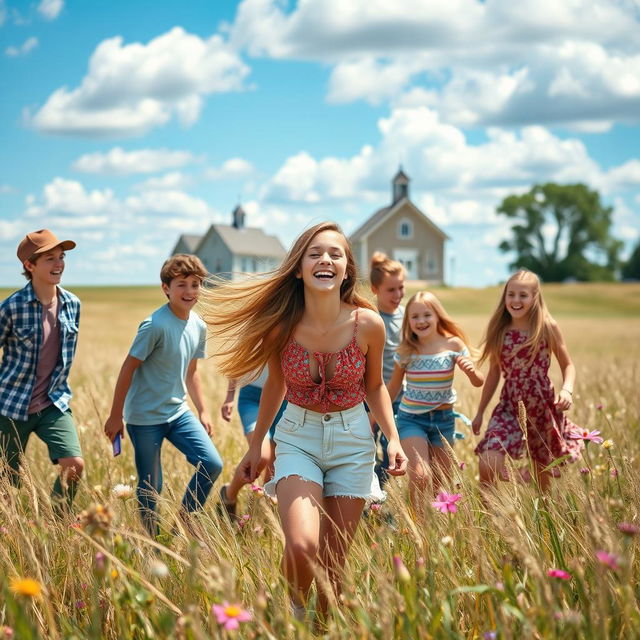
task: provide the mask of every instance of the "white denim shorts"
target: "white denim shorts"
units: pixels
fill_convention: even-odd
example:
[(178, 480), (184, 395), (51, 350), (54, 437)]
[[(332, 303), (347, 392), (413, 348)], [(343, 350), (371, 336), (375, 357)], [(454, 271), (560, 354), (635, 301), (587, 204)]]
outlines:
[(278, 482), (286, 477), (297, 476), (320, 485), (323, 489), (323, 497), (341, 496), (376, 501), (383, 500), (386, 495), (381, 489), (374, 468), (376, 449), (369, 422), (363, 403), (343, 411), (320, 413), (289, 403), (276, 428), (274, 439), (276, 446), (275, 473), (272, 480), (265, 485), (265, 492), (274, 497)]

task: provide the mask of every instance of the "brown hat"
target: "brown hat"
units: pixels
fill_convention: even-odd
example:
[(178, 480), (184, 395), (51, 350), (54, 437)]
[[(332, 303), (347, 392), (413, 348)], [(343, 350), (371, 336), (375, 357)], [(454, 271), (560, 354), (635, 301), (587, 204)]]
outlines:
[(43, 253), (60, 246), (64, 250), (70, 250), (76, 247), (76, 243), (70, 240), (60, 241), (53, 232), (47, 229), (42, 229), (27, 234), (20, 243), (17, 250), (17, 255), (21, 263), (23, 263), (34, 255)]

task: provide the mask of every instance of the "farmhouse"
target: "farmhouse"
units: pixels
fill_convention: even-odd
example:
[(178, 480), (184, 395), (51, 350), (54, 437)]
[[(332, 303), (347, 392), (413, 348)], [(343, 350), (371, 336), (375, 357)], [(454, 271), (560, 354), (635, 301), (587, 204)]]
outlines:
[(400, 169), (392, 181), (392, 203), (378, 210), (349, 236), (362, 275), (367, 277), (371, 256), (377, 251), (381, 251), (404, 265), (409, 280), (424, 280), (431, 284), (444, 284), (444, 243), (449, 237), (409, 199), (409, 177)]
[(197, 255), (210, 273), (233, 279), (235, 274), (244, 273), (258, 273), (272, 270), (278, 267), (287, 252), (277, 237), (266, 234), (262, 229), (245, 226), (245, 212), (239, 204), (232, 213), (232, 225), (212, 224), (203, 236), (181, 234), (171, 254), (188, 253)]

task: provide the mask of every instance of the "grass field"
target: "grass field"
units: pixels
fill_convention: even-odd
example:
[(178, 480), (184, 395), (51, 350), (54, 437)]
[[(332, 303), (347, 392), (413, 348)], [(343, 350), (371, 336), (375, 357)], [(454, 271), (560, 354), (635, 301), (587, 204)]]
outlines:
[[(461, 494), (458, 513), (445, 515), (430, 509), (425, 520), (415, 520), (406, 506), (406, 480), (392, 481), (384, 508), (363, 519), (345, 570), (345, 592), (332, 611), (324, 637), (333, 638), (640, 638), (640, 573), (638, 535), (620, 530), (620, 523), (640, 524), (640, 285), (633, 284), (545, 285), (546, 302), (561, 326), (578, 372), (572, 420), (589, 430), (599, 429), (612, 448), (589, 443), (584, 459), (568, 467), (546, 496), (534, 487), (504, 482), (484, 503), (479, 497), (473, 435), (456, 443), (457, 473), (451, 490)], [(214, 494), (198, 523), (201, 541), (196, 543), (182, 531), (172, 536), (178, 502), (191, 472), (187, 464), (169, 448), (164, 452), (165, 487), (160, 504), (164, 534), (157, 543), (143, 537), (132, 497), (117, 498), (111, 491), (116, 484), (135, 485), (132, 451), (127, 439), (121, 456), (114, 460), (102, 431), (118, 370), (140, 321), (164, 301), (160, 288), (71, 288), (83, 301), (79, 348), (72, 372), (73, 406), (86, 460), (86, 475), (76, 501), (77, 511), (85, 510), (82, 526), (53, 516), (47, 496), (56, 474), (40, 441), (30, 441), (24, 486), (19, 492), (0, 483), (0, 638), (84, 639), (290, 638), (313, 637), (313, 627), (292, 622), (279, 569), (281, 539), (275, 506), (258, 492), (241, 497), (242, 527), (217, 518)], [(476, 345), (499, 295), (499, 289), (442, 289), (434, 290)], [(230, 425), (218, 419), (214, 441), (225, 459), (224, 479), (228, 478), (246, 446), (236, 415)], [(227, 600), (251, 611), (252, 620), (241, 623), (238, 632), (222, 630), (210, 608)], [(226, 385), (209, 360), (201, 368), (211, 412), (216, 419)], [(456, 381), (461, 412), (473, 416), (480, 393), (459, 376)], [(552, 568), (566, 572), (565, 579), (547, 575)], [(36, 582), (14, 582), (27, 577)]]

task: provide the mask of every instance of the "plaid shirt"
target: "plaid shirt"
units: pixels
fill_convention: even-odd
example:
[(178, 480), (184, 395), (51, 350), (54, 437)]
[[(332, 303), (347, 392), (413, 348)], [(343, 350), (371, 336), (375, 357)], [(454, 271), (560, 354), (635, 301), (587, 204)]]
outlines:
[[(3, 350), (2, 360), (0, 364), (0, 415), (16, 420), (24, 421), (28, 420), (28, 409), (36, 379), (36, 371), (43, 331), (42, 324), (42, 306), (36, 296), (31, 281), (26, 286), (0, 303), (0, 346)], [(71, 393), (67, 380), (77, 343), (80, 308), (80, 301), (76, 296), (58, 286), (59, 305), (58, 318), (60, 328), (61, 352), (58, 362), (51, 376), (48, 394), (54, 405), (62, 411), (68, 410)]]

